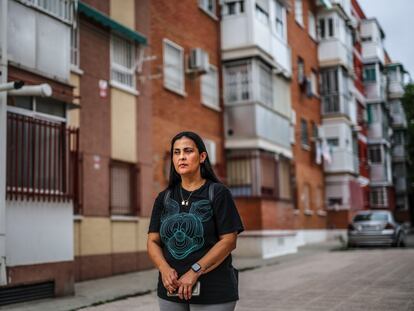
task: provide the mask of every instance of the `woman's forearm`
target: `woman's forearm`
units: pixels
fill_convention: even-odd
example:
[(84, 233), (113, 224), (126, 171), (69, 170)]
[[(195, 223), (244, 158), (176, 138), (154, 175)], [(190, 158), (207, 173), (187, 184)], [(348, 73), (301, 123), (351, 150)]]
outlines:
[(150, 258), (158, 270), (159, 270), (164, 266), (169, 266), (169, 265), (165, 259), (160, 246), (154, 241), (148, 240), (147, 245), (148, 253)]
[(214, 245), (204, 257), (198, 261), (199, 264), (202, 268), (202, 274), (205, 274), (213, 270), (222, 263), (227, 256), (235, 249), (236, 245), (236, 241), (232, 240), (222, 239)]

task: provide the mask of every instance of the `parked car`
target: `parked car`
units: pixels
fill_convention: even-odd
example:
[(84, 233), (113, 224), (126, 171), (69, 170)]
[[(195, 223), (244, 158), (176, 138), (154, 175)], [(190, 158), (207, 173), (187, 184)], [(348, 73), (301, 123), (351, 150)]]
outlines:
[(389, 245), (403, 247), (406, 245), (406, 234), (404, 226), (401, 225), (395, 222), (392, 212), (388, 211), (368, 210), (366, 211), (361, 211), (356, 214), (348, 227), (348, 247), (367, 245)]

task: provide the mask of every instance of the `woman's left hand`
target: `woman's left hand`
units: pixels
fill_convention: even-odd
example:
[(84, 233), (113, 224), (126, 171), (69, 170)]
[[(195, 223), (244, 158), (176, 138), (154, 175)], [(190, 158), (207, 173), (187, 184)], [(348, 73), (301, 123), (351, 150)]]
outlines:
[(198, 279), (200, 274), (195, 272), (191, 269), (188, 271), (183, 275), (182, 275), (178, 281), (180, 285), (178, 289), (178, 295), (180, 299), (184, 299), (187, 300), (191, 299), (192, 293), (192, 288), (196, 283)]

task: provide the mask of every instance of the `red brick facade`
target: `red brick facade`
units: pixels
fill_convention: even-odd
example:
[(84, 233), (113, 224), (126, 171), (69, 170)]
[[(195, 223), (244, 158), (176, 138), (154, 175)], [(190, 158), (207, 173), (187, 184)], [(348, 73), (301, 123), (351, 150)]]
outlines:
[[(309, 77), (312, 71), (317, 75), (319, 66), (318, 61), (318, 46), (316, 41), (310, 37), (308, 26), (308, 14), (303, 14), (304, 27), (298, 24), (295, 19), (294, 8), (294, 1), (291, 1), (291, 10), (287, 15), (288, 42), (292, 50), (292, 79), (291, 84), (292, 106), (296, 113), (295, 142), (293, 146), (296, 187), (297, 214), (295, 216), (295, 228), (306, 229), (326, 228), (326, 217), (317, 214), (317, 209), (325, 209), (324, 202), (324, 181), (323, 166), (315, 163), (315, 140), (311, 139), (309, 148), (301, 146), (301, 119), (306, 119), (309, 136), (309, 138), (313, 137), (313, 132), (312, 123), (316, 126), (321, 124), (321, 106), (319, 97), (308, 97), (302, 86), (298, 83), (298, 58), (303, 59), (305, 67), (305, 76)], [(305, 187), (309, 187), (309, 207), (314, 215), (305, 215), (304, 208), (305, 210), (303, 196)], [(303, 12), (312, 11), (316, 17), (316, 7), (314, 1), (303, 1)], [(323, 190), (320, 193), (321, 206), (317, 207), (317, 197), (318, 188)]]

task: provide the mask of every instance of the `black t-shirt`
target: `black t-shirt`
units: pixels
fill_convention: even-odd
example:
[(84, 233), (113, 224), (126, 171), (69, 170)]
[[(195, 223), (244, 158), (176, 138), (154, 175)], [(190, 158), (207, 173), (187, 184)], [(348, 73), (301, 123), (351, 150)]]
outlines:
[[(176, 185), (172, 191), (165, 207), (164, 204), (165, 190), (159, 194), (155, 201), (150, 222), (149, 232), (156, 232), (160, 233), (162, 245), (163, 255), (170, 266), (175, 269), (180, 277), (190, 269), (192, 265), (202, 258), (219, 240), (219, 235), (235, 232), (239, 233), (244, 230), (242, 223), (230, 191), (224, 185), (217, 183), (214, 187), (214, 197), (211, 205), (208, 193), (209, 186), (212, 182), (208, 179), (204, 185), (192, 193), (187, 207), (181, 204), (182, 198), (186, 199), (190, 196), (190, 192), (182, 189), (182, 196), (180, 192), (181, 185)], [(232, 258), (230, 254), (220, 265), (213, 270), (199, 277), (200, 286), (200, 296), (194, 296), (188, 301), (182, 300), (177, 297), (168, 297), (160, 275), (158, 282), (158, 296), (166, 300), (183, 303), (204, 304), (215, 304), (238, 300), (238, 281), (237, 271), (232, 265)]]

